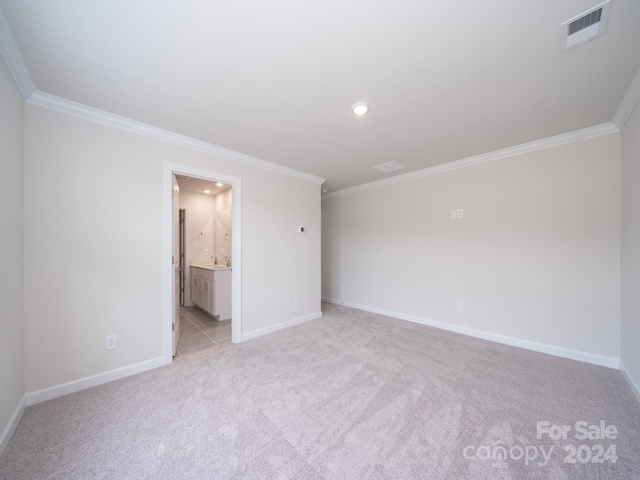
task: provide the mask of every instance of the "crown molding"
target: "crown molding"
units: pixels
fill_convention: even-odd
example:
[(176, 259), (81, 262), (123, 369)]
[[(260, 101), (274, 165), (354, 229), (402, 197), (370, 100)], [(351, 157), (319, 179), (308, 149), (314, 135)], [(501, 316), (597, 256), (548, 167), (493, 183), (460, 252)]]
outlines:
[(136, 134), (146, 136), (158, 140), (209, 154), (225, 159), (317, 184), (323, 184), (325, 179), (320, 177), (221, 147), (137, 121), (78, 103), (40, 91), (36, 91), (26, 101), (30, 104), (47, 108)]
[(544, 149), (591, 138), (619, 132), (618, 128), (610, 122), (604, 124), (530, 142), (516, 146), (503, 149), (427, 168), (356, 186), (343, 189), (322, 195), (322, 200), (403, 182), (427, 176), (485, 163)]
[(612, 123), (620, 130), (622, 130), (633, 111), (640, 101), (640, 68), (631, 83), (617, 110)]
[[(0, 54), (25, 100), (29, 103), (52, 109), (99, 123), (213, 155), (240, 163), (318, 184), (324, 183), (325, 179), (320, 177), (221, 147), (94, 108), (37, 90), (3, 12), (0, 7)], [(618, 132), (622, 129), (640, 100), (640, 70), (638, 70), (618, 108), (612, 122), (484, 154), (352, 187), (322, 195), (323, 199), (335, 197), (405, 181), (412, 179), (474, 165), (598, 136)]]
[(1, 8), (0, 9), (0, 53), (17, 86), (25, 99), (28, 103), (48, 108), (109, 126), (206, 153), (254, 167), (318, 184), (323, 184), (326, 179), (221, 147), (205, 142), (100, 110), (37, 90)]
[(0, 7), (0, 54), (13, 78), (18, 88), (26, 100), (37, 90), (28, 70), (3, 12)]

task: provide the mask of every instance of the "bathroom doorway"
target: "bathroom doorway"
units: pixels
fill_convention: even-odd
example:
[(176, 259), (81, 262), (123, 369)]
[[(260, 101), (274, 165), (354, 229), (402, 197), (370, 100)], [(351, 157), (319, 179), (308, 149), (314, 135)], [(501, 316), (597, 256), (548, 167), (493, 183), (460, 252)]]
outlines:
[(168, 348), (165, 354), (168, 364), (173, 357), (228, 343), (239, 343), (241, 339), (241, 267), (241, 212), (240, 179), (221, 174), (183, 166), (167, 164), (165, 169), (166, 177), (176, 177), (180, 193), (175, 228), (172, 221), (167, 221), (169, 234), (168, 251), (177, 246), (180, 277), (178, 293), (168, 295), (167, 336), (173, 340), (173, 330), (176, 326), (180, 328), (176, 349)]
[(230, 344), (232, 335), (231, 327), (232, 313), (232, 213), (233, 208), (232, 185), (223, 182), (206, 180), (185, 175), (176, 175), (180, 192), (179, 201), (178, 243), (180, 271), (180, 296), (179, 321), (173, 323), (180, 329), (174, 333), (176, 338), (174, 356), (185, 355), (201, 350)]

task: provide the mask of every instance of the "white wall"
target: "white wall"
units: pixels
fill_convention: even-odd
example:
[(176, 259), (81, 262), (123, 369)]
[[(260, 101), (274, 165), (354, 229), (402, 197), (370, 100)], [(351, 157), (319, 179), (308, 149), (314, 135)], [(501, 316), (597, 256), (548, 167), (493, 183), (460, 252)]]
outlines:
[[(26, 386), (29, 392), (163, 356), (164, 301), (163, 268), (164, 215), (163, 177), (165, 160), (242, 178), (243, 201), (242, 330), (243, 334), (320, 312), (320, 185), (248, 166), (28, 104), (26, 110), (25, 183), (25, 291), (31, 292), (25, 306)], [(104, 347), (106, 334), (118, 334), (118, 348), (106, 351)], [(308, 225), (307, 235), (301, 236), (295, 232), (298, 224)], [(301, 306), (294, 307), (294, 296), (302, 297)]]
[(0, 177), (0, 245), (3, 255), (2, 268), (0, 268), (0, 387), (0, 435), (4, 432), (25, 393), (24, 380), (23, 291), (23, 211), (24, 206), (23, 171), (24, 107), (24, 100), (7, 69), (4, 61), (0, 60), (0, 154), (2, 171)]
[(187, 235), (187, 240), (189, 247), (191, 261), (200, 263), (203, 262), (211, 262), (211, 258), (214, 254), (215, 226), (215, 200), (214, 196), (180, 190), (180, 206), (188, 206), (189, 223)]
[(636, 395), (640, 401), (640, 107), (637, 106), (622, 131), (622, 271), (622, 309), (621, 338), (621, 362), (628, 378), (634, 386)]
[[(232, 190), (228, 189), (215, 196), (215, 208), (216, 212), (215, 233), (215, 250), (219, 263), (223, 264), (223, 257), (228, 256), (232, 256), (232, 224), (231, 220), (232, 202)], [(225, 234), (227, 235), (225, 242)]]
[[(613, 134), (531, 153), (327, 199), (322, 202), (323, 255), (323, 296), (336, 300), (560, 348), (606, 357), (614, 362), (619, 356), (620, 308), (620, 134)], [(464, 219), (450, 220), (450, 209), (464, 208)], [(456, 313), (456, 302), (464, 302), (464, 312)]]

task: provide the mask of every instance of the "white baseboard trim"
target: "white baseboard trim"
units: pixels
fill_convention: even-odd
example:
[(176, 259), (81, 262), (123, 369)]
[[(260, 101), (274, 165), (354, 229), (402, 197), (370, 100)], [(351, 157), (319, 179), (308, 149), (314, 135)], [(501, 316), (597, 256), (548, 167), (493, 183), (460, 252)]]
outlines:
[(620, 360), (619, 370), (637, 399), (640, 403), (640, 386), (636, 384), (629, 374), (622, 360)]
[(317, 312), (287, 321), (279, 323), (275, 325), (256, 330), (246, 333), (242, 334), (242, 342), (275, 332), (281, 330), (299, 325), (318, 318), (322, 318), (322, 312)]
[(15, 410), (8, 423), (4, 429), (0, 438), (0, 456), (3, 453), (18, 425), (26, 409), (27, 405), (27, 399), (25, 394), (22, 398)]
[(84, 378), (40, 390), (26, 394), (27, 405), (31, 406), (39, 403), (106, 383), (150, 370), (168, 364), (163, 356), (156, 358)]
[(346, 306), (399, 319), (404, 320), (461, 334), (525, 349), (584, 362), (616, 369), (619, 369), (619, 359), (540, 343), (492, 333), (447, 323), (368, 306), (353, 303), (322, 296), (322, 300), (327, 302)]

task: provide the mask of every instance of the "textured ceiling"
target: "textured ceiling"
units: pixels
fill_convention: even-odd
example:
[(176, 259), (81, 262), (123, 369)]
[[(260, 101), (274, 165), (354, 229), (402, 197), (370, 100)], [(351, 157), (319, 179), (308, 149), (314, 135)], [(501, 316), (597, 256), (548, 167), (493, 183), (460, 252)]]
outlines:
[[(598, 4), (587, 0), (514, 0), (438, 2), (399, 0), (392, 2), (376, 0), (271, 1), (119, 0), (92, 2), (77, 0), (0, 0), (1, 6), (37, 88), (42, 91), (328, 179), (324, 188), (336, 190), (611, 121), (640, 64), (640, 1), (613, 0), (606, 35), (564, 53), (560, 52), (560, 23)], [(394, 160), (408, 168), (385, 175), (371, 167)], [(349, 106), (363, 100), (373, 107), (365, 117), (354, 117)]]

